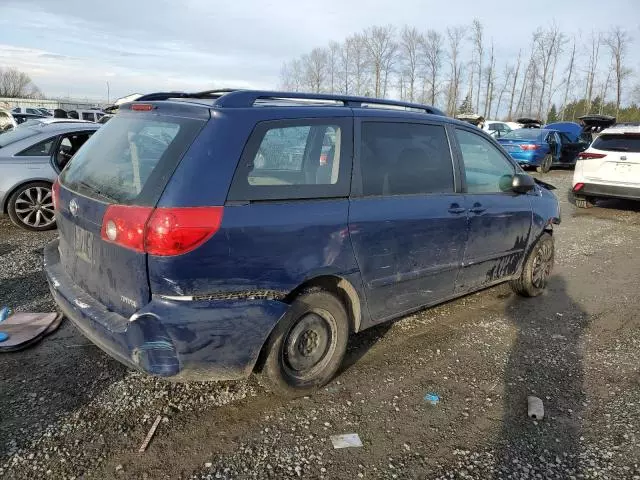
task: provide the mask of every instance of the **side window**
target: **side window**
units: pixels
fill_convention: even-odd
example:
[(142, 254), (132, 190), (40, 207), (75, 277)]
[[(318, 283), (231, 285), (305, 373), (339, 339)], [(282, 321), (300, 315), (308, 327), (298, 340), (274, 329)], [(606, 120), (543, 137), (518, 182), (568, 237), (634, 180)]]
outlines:
[(22, 151), (17, 154), (19, 156), (50, 156), (55, 137), (54, 137), (38, 143)]
[(82, 112), (82, 120), (93, 121), (94, 121), (94, 114), (91, 112)]
[(243, 153), (243, 158), (236, 171), (228, 200), (239, 200), (317, 198), (340, 196), (347, 196), (350, 185), (350, 161), (352, 148), (351, 131), (352, 120), (289, 120), (266, 122), (258, 125), (252, 134)]
[(377, 122), (363, 122), (362, 127), (360, 165), (360, 177), (362, 181), (362, 194), (366, 196), (454, 193), (454, 178), (451, 154), (444, 126), (403, 123)]
[(89, 138), (94, 132), (83, 132), (81, 133), (73, 133), (64, 135), (58, 144), (56, 155), (56, 162), (61, 171), (62, 170), (79, 149)]
[(27, 108), (26, 111), (26, 113), (31, 114), (35, 114), (39, 115), (42, 113), (37, 110), (33, 108)]
[(515, 172), (515, 168), (493, 144), (480, 136), (465, 130), (456, 129), (456, 136), (461, 149), (465, 170), (467, 189), (468, 193), (498, 193), (511, 191), (511, 183), (512, 177)]

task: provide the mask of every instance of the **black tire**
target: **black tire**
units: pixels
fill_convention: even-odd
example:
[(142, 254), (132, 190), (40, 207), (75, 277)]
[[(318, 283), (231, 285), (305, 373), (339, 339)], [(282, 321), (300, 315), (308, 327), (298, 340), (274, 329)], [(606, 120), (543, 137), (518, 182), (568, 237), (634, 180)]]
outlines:
[(539, 238), (531, 250), (524, 264), (520, 277), (510, 282), (511, 288), (519, 295), (526, 297), (534, 297), (542, 294), (545, 289), (554, 264), (554, 242), (551, 234), (545, 232)]
[(541, 165), (535, 168), (538, 173), (548, 173), (550, 170), (553, 162), (553, 158), (551, 154), (547, 154), (543, 159)]
[[(55, 229), (56, 225), (53, 215), (52, 188), (51, 183), (40, 181), (27, 183), (21, 186), (10, 196), (7, 206), (7, 212), (12, 222), (17, 226), (23, 229), (31, 231), (45, 231)], [(34, 211), (29, 215), (24, 212), (30, 208)], [(29, 203), (29, 197), (34, 201)]]
[(319, 389), (331, 380), (342, 363), (346, 350), (350, 330), (348, 317), (345, 307), (337, 297), (325, 291), (319, 290), (300, 295), (292, 303), (286, 316), (278, 323), (269, 337), (263, 349), (263, 362), (261, 372), (262, 377), (269, 388), (279, 395), (290, 397), (305, 395)]

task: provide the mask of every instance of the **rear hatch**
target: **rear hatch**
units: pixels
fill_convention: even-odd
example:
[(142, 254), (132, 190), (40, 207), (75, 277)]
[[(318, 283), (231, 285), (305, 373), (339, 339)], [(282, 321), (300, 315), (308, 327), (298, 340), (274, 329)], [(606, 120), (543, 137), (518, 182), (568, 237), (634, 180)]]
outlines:
[[(109, 123), (101, 127), (77, 153), (60, 175), (56, 190), (61, 261), (66, 271), (75, 283), (108, 308), (124, 316), (131, 315), (151, 300), (147, 270), (147, 255), (144, 248), (144, 227), (169, 179), (180, 161), (210, 116), (209, 110), (200, 106), (189, 109), (171, 102), (126, 105)], [(105, 214), (114, 221), (109, 224), (113, 231), (106, 229)], [(109, 241), (113, 232), (118, 233), (117, 241)]]
[(605, 181), (609, 183), (640, 185), (640, 126), (637, 132), (627, 131), (614, 132), (610, 130), (601, 134), (587, 151), (581, 153), (579, 157), (582, 161), (583, 174), (586, 179)]

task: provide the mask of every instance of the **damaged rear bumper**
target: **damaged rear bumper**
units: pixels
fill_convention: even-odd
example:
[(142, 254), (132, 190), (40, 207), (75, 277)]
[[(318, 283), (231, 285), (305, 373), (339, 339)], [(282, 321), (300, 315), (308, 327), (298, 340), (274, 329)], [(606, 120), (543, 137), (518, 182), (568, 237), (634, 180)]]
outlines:
[(45, 247), (45, 268), (51, 292), (58, 306), (86, 337), (111, 356), (130, 367), (152, 375), (179, 380), (225, 380), (246, 377), (251, 373), (264, 343), (273, 328), (288, 309), (288, 305), (280, 301), (267, 299), (203, 300), (184, 301), (153, 297), (151, 301), (129, 319), (109, 310), (74, 283), (61, 265), (58, 250), (58, 239)]

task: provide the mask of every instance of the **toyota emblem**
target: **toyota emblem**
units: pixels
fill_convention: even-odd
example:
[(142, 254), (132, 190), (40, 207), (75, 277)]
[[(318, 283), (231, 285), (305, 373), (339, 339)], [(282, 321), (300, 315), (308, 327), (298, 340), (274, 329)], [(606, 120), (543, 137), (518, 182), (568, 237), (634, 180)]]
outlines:
[(74, 199), (72, 199), (69, 204), (69, 208), (70, 212), (73, 216), (76, 216), (79, 208), (77, 201)]

